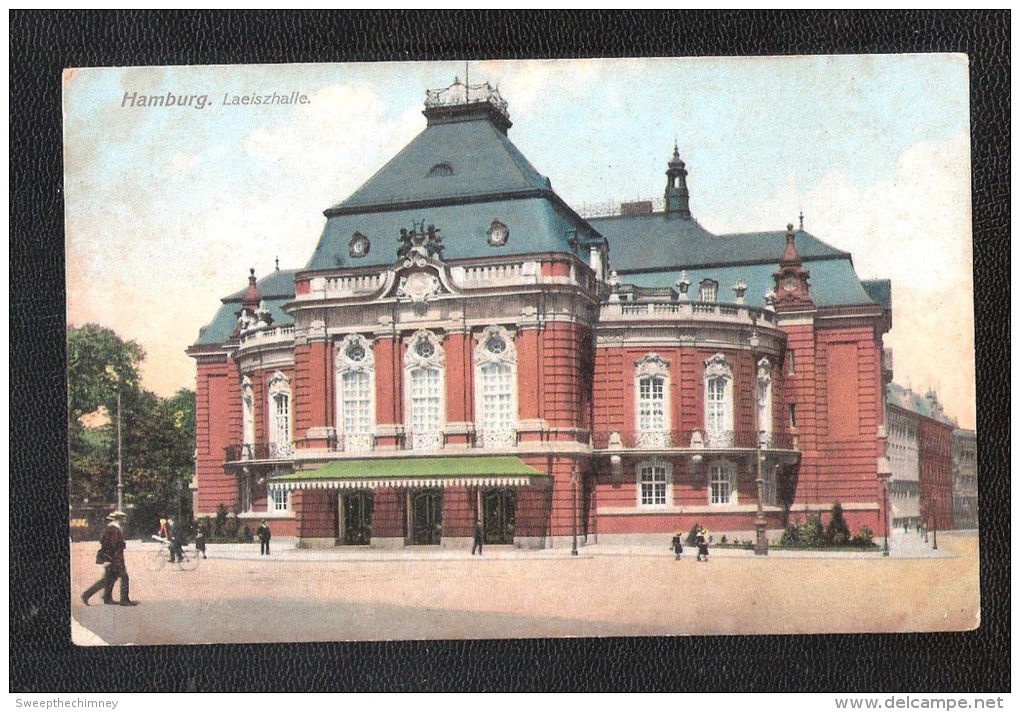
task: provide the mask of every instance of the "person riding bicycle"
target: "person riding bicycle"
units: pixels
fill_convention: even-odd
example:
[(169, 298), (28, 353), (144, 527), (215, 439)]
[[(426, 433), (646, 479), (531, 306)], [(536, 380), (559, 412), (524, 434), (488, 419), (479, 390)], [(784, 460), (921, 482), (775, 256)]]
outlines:
[(169, 543), (170, 556), (169, 560), (172, 564), (176, 561), (182, 561), (184, 557), (183, 550), (183, 546), (185, 542), (182, 529), (176, 526), (172, 518), (167, 520), (167, 527)]

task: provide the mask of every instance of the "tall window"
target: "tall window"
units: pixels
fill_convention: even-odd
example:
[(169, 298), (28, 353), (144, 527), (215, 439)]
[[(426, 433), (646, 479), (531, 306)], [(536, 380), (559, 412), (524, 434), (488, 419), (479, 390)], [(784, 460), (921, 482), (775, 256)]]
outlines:
[(705, 434), (706, 444), (710, 447), (733, 447), (733, 422), (732, 393), (733, 385), (732, 367), (723, 354), (719, 353), (705, 361)]
[(638, 419), (638, 428), (640, 432), (665, 431), (665, 385), (663, 379), (656, 377), (646, 377), (639, 380)]
[(284, 456), (290, 454), (291, 432), (291, 401), (290, 379), (281, 372), (276, 371), (268, 384), (270, 421), (269, 428), (270, 456)]
[(708, 302), (715, 302), (717, 299), (718, 283), (712, 280), (707, 279), (700, 282), (699, 293), (699, 301)]
[(714, 463), (709, 467), (710, 477), (709, 486), (710, 504), (719, 505), (736, 504), (736, 498), (734, 469), (730, 463)]
[(763, 505), (775, 506), (777, 501), (777, 466), (767, 467), (763, 467), (762, 501)]
[(484, 447), (510, 447), (516, 444), (516, 354), (512, 334), (502, 327), (490, 326), (479, 335), (474, 352), (476, 383), (476, 422), (480, 443)]
[(410, 444), (413, 449), (433, 449), (443, 446), (444, 414), (443, 410), (444, 368), (445, 363), (441, 343), (438, 337), (431, 332), (421, 330), (411, 337), (405, 359), (408, 387), (407, 398), (408, 406), (406, 426), (410, 434)]
[(669, 438), (669, 423), (671, 418), (667, 399), (669, 391), (669, 362), (665, 360), (655, 353), (650, 353), (635, 362), (636, 394), (636, 413), (637, 443), (639, 447), (667, 447), (671, 445)]
[(370, 450), (373, 446), (374, 416), (374, 362), (371, 345), (365, 337), (358, 335), (350, 335), (340, 342), (336, 358), (338, 407), (337, 418), (337, 427), (340, 437), (339, 442), (343, 450)]
[(513, 394), (512, 373), (510, 366), (503, 364), (486, 364), (481, 367), (482, 383), (482, 418), (481, 427), (486, 430), (511, 429), (514, 419), (512, 409)]
[(646, 506), (667, 505), (668, 473), (665, 464), (652, 462), (654, 463), (639, 465), (638, 471), (639, 475), (639, 505)]

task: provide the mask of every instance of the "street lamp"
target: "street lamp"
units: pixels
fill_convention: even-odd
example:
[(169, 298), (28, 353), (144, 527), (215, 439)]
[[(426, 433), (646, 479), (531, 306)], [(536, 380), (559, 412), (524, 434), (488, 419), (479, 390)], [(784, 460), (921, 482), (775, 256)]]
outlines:
[(121, 381), (119, 375), (113, 367), (108, 365), (105, 372), (113, 379), (116, 386), (116, 398), (117, 446), (117, 511), (124, 511), (123, 496), (122, 450), (122, 428), (121, 405)]
[(888, 492), (888, 478), (885, 478), (883, 485), (884, 513), (885, 534), (884, 539), (884, 546), (882, 555), (886, 557), (889, 556), (889, 515)]
[(577, 479), (578, 479), (576, 459), (571, 459), (571, 466), (572, 500), (572, 541), (571, 556), (578, 556), (577, 515)]
[(755, 364), (756, 374), (754, 389), (754, 405), (753, 409), (755, 432), (755, 447), (757, 506), (757, 511), (754, 525), (756, 534), (755, 555), (767, 555), (769, 547), (766, 532), (767, 525), (763, 508), (763, 497), (764, 483), (762, 469), (762, 452), (761, 448), (762, 434), (762, 423), (760, 423), (760, 412), (762, 396), (762, 378), (757, 372), (756, 352), (760, 342), (755, 328), (753, 328), (749, 341), (752, 354), (752, 360)]

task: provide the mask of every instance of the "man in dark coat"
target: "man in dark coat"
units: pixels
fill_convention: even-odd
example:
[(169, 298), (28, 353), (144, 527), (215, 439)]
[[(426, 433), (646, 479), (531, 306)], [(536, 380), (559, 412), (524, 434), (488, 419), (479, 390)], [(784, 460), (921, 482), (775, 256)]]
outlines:
[(256, 531), (256, 535), (260, 542), (260, 555), (270, 555), (270, 548), (271, 532), (264, 518)]
[(707, 562), (709, 556), (708, 541), (707, 536), (708, 532), (703, 526), (699, 532), (696, 541), (698, 552), (697, 560)]
[(683, 552), (682, 540), (683, 538), (683, 531), (678, 529), (672, 539), (670, 548), (674, 551), (676, 560), (680, 560)]
[(118, 510), (107, 516), (109, 522), (101, 537), (101, 546), (97, 556), (97, 563), (104, 565), (104, 576), (82, 594), (81, 599), (86, 606), (90, 605), (88, 600), (102, 588), (104, 591), (103, 600), (105, 604), (115, 604), (112, 595), (114, 583), (120, 578), (120, 606), (136, 606), (136, 602), (129, 599), (129, 577), (126, 568), (124, 553), (126, 546), (122, 528), (126, 515)]
[(484, 535), (481, 521), (477, 521), (474, 527), (473, 534), (473, 546), (471, 552), (473, 556), (476, 550), (481, 557), (483, 550)]

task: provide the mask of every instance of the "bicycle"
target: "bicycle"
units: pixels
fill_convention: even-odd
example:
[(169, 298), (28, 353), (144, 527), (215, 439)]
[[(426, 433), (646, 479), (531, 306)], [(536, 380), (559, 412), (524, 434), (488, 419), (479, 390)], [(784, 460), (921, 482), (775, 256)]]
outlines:
[[(161, 546), (149, 560), (148, 567), (150, 571), (159, 571), (165, 566), (171, 563), (170, 559), (172, 546), (172, 541), (154, 535), (152, 538), (159, 542)], [(182, 546), (181, 551), (181, 557), (174, 562), (180, 570), (190, 572), (197, 569), (200, 561), (199, 554), (196, 550)]]

